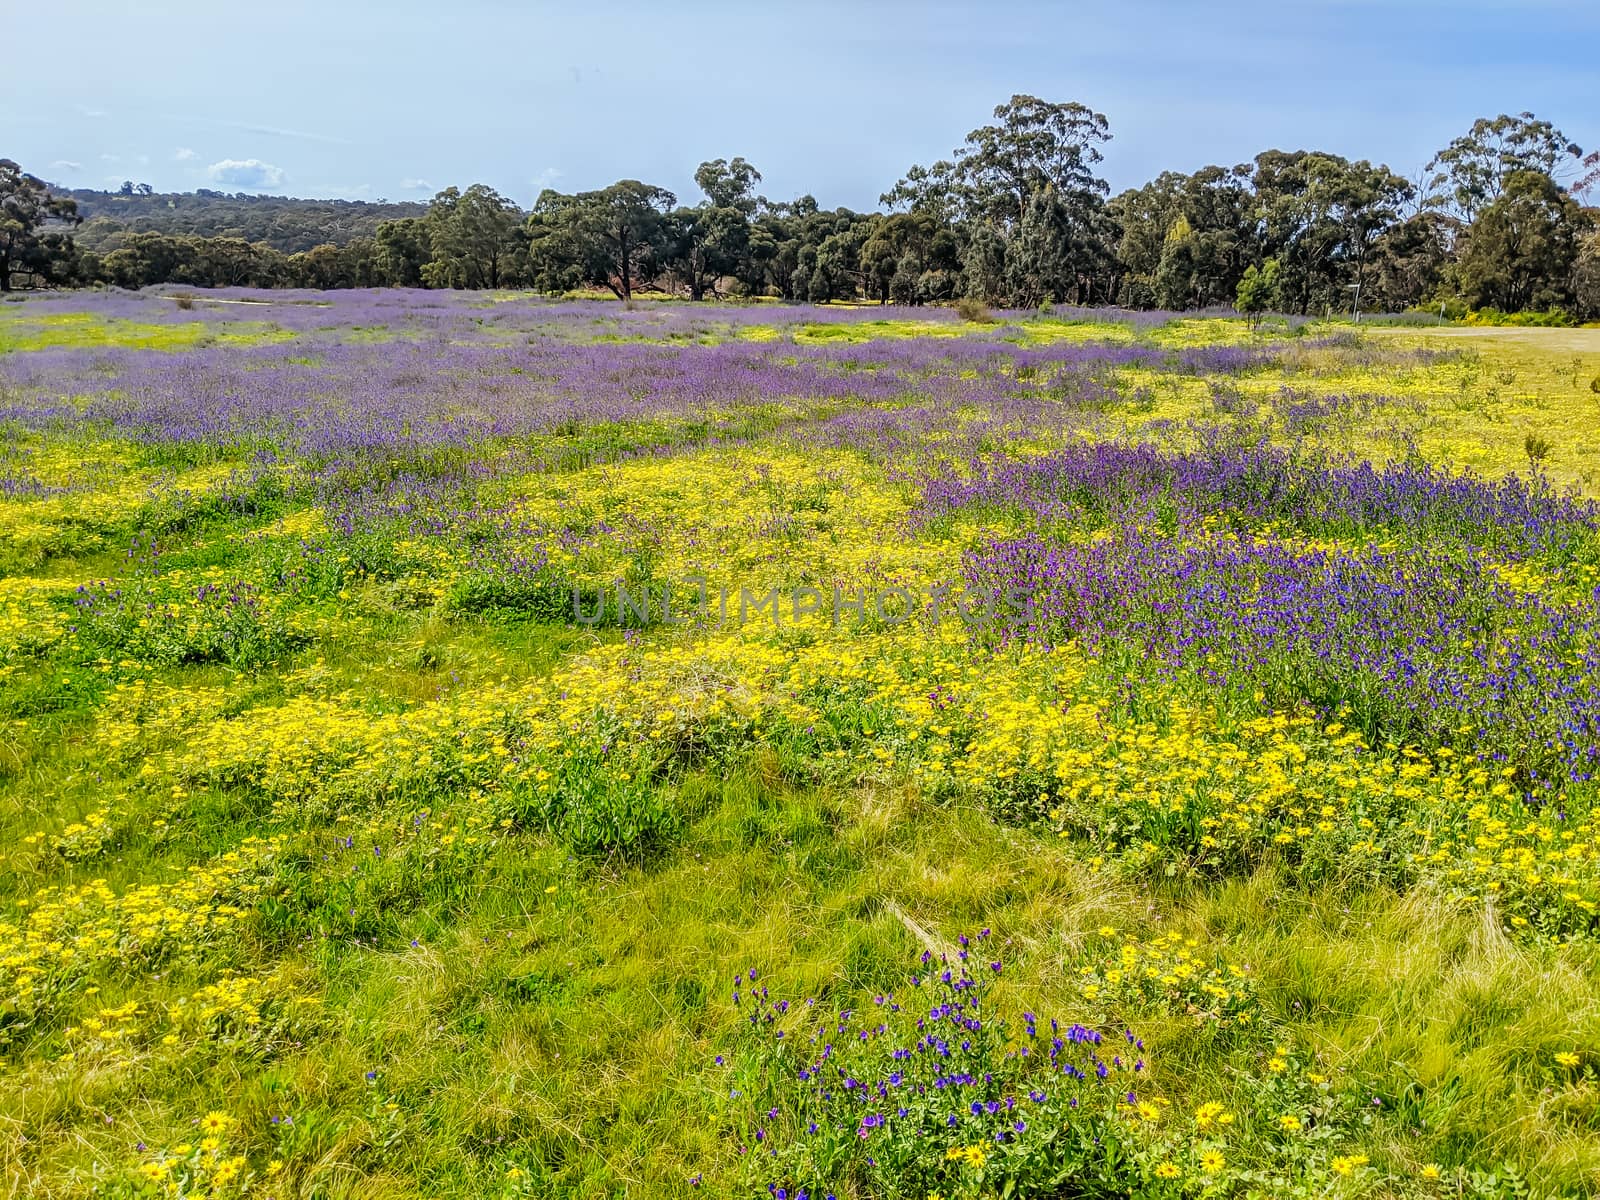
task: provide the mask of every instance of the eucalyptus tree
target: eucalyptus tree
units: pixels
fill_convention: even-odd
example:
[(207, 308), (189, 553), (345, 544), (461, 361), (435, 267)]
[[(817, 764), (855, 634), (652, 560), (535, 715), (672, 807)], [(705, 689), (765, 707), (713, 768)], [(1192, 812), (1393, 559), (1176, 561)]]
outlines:
[(1093, 170), (1104, 158), (1098, 147), (1111, 139), (1107, 117), (1076, 102), (1050, 103), (1028, 95), (1015, 95), (994, 110), (995, 122), (972, 130), (954, 157), (958, 173), (968, 189), (968, 205), (994, 220), (1023, 222), (1033, 199), (1042, 192), (1051, 191), (1062, 204), (1107, 194), (1108, 186)]
[(1120, 277), (1118, 301), (1136, 307), (1190, 308), (1230, 302), (1245, 267), (1255, 256), (1255, 212), (1248, 165), (1231, 167), (1207, 166), (1191, 174), (1165, 172), (1143, 187), (1122, 192), (1108, 206), (1121, 234), (1116, 248)]
[(667, 189), (633, 180), (622, 180), (604, 189), (568, 195), (547, 189), (536, 202), (526, 224), (530, 263), (537, 280), (559, 279), (606, 287), (622, 300), (630, 300), (636, 286), (654, 280), (670, 253), (674, 230), (668, 217), (676, 203), (676, 196)]
[(1449, 206), (1468, 224), (1503, 193), (1513, 173), (1535, 171), (1555, 179), (1579, 168), (1583, 150), (1549, 121), (1538, 119), (1531, 111), (1515, 115), (1501, 114), (1493, 118), (1479, 118), (1467, 133), (1454, 139), (1429, 162), (1429, 187), (1444, 189), (1436, 197)]
[(161, 282), (197, 283), (198, 239), (175, 237), (159, 232), (134, 232), (123, 237), (118, 245), (105, 254), (99, 267), (104, 280), (122, 287), (137, 288)]
[(1451, 220), (1437, 210), (1424, 210), (1386, 228), (1375, 241), (1370, 259), (1365, 303), (1370, 310), (1396, 312), (1420, 305), (1438, 303), (1440, 290), (1447, 287), (1454, 233)]
[(808, 221), (801, 231), (800, 263), (807, 280), (805, 298), (814, 303), (825, 303), (831, 300), (852, 298), (867, 291), (867, 282), (862, 263), (861, 250), (870, 233), (870, 221), (846, 209), (838, 209), (830, 213), (820, 212)]
[(423, 218), (405, 217), (382, 221), (376, 228), (372, 255), (378, 276), (386, 286), (419, 287), (424, 284), (423, 269), (431, 255), (427, 225)]
[(1569, 190), (1575, 196), (1586, 196), (1600, 186), (1600, 149), (1591, 152), (1581, 160), (1582, 175), (1574, 182)]
[(673, 273), (686, 285), (690, 298), (697, 301), (716, 288), (717, 281), (725, 276), (737, 275), (745, 265), (750, 249), (750, 225), (745, 215), (735, 208), (700, 206), (692, 208), (679, 208), (671, 214), (665, 248), (665, 257)]
[(989, 304), (1000, 304), (1006, 302), (1006, 239), (994, 226), (986, 222), (980, 222), (971, 228), (960, 253), (961, 280), (964, 296)]
[(1055, 103), (1018, 93), (992, 111), (994, 120), (971, 131), (950, 158), (911, 168), (881, 199), (889, 207), (926, 215), (953, 229), (957, 259), (979, 273), (963, 283), (965, 291), (991, 299), (998, 283), (1016, 303), (1030, 303), (1064, 289), (1078, 298), (1108, 291), (1115, 260), (1110, 250), (1116, 232), (1104, 209), (1108, 187), (1095, 170), (1103, 158), (1100, 147), (1111, 139), (1107, 117), (1077, 102)]
[(1574, 304), (1577, 314), (1585, 320), (1600, 319), (1600, 228), (1591, 227), (1582, 237), (1573, 274)]
[(1273, 150), (1257, 156), (1253, 179), (1261, 254), (1279, 261), (1278, 300), (1286, 307), (1304, 313), (1318, 308), (1339, 309), (1351, 298), (1345, 290), (1362, 288), (1372, 248), (1380, 234), (1396, 221), (1401, 204), (1411, 193), (1411, 183), (1387, 168), (1362, 161), (1352, 162), (1334, 154), (1300, 151), (1289, 153)]
[(760, 202), (754, 193), (755, 185), (761, 182), (762, 174), (742, 156), (735, 156), (732, 160), (716, 159), (700, 163), (694, 175), (695, 182), (706, 196), (708, 207), (738, 210), (749, 217), (756, 212)]
[(958, 289), (960, 266), (959, 246), (953, 232), (928, 213), (909, 212), (884, 216), (875, 214), (866, 219), (866, 235), (860, 250), (860, 262), (868, 296), (883, 301), (912, 304), (953, 298)]
[(463, 192), (453, 186), (436, 194), (423, 221), (431, 257), (421, 270), (423, 281), (432, 287), (497, 288), (518, 282), (522, 274), (518, 260), (522, 244), (520, 235), (521, 215), (515, 204), (485, 184), (474, 184)]
[(867, 285), (861, 266), (860, 249), (870, 231), (865, 226), (870, 217), (843, 207), (831, 210), (820, 208), (813, 196), (805, 195), (792, 202), (758, 201), (758, 211), (751, 229), (751, 271), (759, 267), (766, 278), (785, 300), (824, 302), (864, 292)]
[(23, 171), (18, 162), (0, 158), (0, 291), (12, 291), (14, 275), (45, 283), (62, 282), (69, 278), (73, 269), (74, 249), (70, 229), (79, 222), (76, 203), (70, 198), (55, 195), (42, 180)]
[(1108, 300), (1114, 285), (1114, 256), (1115, 228), (1103, 206), (1084, 206), (1048, 187), (1034, 194), (1017, 232), (1006, 244), (1005, 277), (1009, 302), (1027, 308), (1049, 301), (1089, 304)]
[(1492, 306), (1507, 311), (1571, 306), (1575, 298), (1575, 274), (1583, 247), (1582, 237), (1591, 223), (1575, 201), (1543, 171), (1525, 170), (1508, 174), (1496, 198), (1481, 213), (1467, 234), (1457, 270), (1464, 298), (1474, 307)]
[(742, 157), (701, 162), (693, 177), (707, 198), (699, 206), (678, 208), (671, 214), (665, 254), (672, 271), (686, 285), (692, 300), (700, 300), (724, 277), (732, 276), (744, 281), (750, 280), (751, 220), (760, 204), (753, 191), (762, 178), (759, 171)]

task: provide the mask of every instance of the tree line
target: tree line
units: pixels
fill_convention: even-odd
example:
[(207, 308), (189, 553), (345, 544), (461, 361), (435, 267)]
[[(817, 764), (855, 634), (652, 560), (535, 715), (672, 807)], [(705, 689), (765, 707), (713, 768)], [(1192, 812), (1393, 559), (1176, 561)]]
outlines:
[[(288, 252), (260, 239), (126, 227), (92, 245), (73, 240), (79, 207), (5, 159), (0, 166), (0, 287), (89, 284), (296, 287), (533, 288), (550, 294), (602, 288), (625, 300), (640, 292), (668, 292), (689, 298), (775, 296), (794, 303), (865, 299), (914, 305), (968, 299), (1016, 309), (1054, 303), (1182, 310), (1226, 304), (1301, 313), (1439, 308), (1561, 312), (1575, 318), (1600, 318), (1600, 213), (1578, 200), (1600, 180), (1600, 152), (1587, 155), (1552, 124), (1529, 113), (1483, 118), (1437, 153), (1417, 178), (1328, 152), (1268, 150), (1248, 163), (1169, 173), (1113, 196), (1098, 170), (1111, 135), (1108, 118), (1084, 106), (1018, 95), (1001, 105), (944, 160), (910, 166), (872, 212), (821, 208), (810, 195), (784, 203), (758, 194), (761, 173), (742, 157), (703, 162), (693, 175), (701, 198), (687, 205), (665, 187), (629, 179), (585, 193), (542, 192), (528, 212), (483, 183), (443, 190), (414, 215), (389, 216), (354, 232), (347, 221), (316, 244)], [(124, 187), (136, 203), (149, 191)]]
[(229, 237), (262, 243), (287, 255), (325, 244), (343, 245), (359, 237), (371, 237), (382, 220), (423, 216), (427, 210), (426, 202), (316, 200), (226, 192), (202, 187), (191, 193), (160, 193), (148, 184), (128, 180), (117, 191), (71, 190), (64, 194), (75, 202), (82, 221), (73, 234), (79, 247), (102, 256), (121, 247), (130, 234), (154, 232), (176, 236)]

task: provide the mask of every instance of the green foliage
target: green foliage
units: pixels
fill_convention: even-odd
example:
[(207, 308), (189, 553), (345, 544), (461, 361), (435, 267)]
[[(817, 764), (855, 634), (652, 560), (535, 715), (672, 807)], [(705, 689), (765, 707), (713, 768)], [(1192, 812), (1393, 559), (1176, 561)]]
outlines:
[(567, 196), (548, 189), (540, 196), (526, 224), (532, 268), (542, 290), (557, 291), (581, 282), (606, 287), (624, 302), (631, 299), (635, 285), (649, 281), (659, 272), (667, 256), (672, 231), (667, 216), (677, 200), (668, 190), (634, 180), (623, 180), (604, 189)]
[[(552, 576), (525, 577), (483, 573), (466, 575), (453, 583), (445, 598), (446, 605), (453, 611), (464, 613), (491, 613), (502, 616), (518, 614), (537, 620), (556, 622), (573, 619), (574, 613), (573, 587), (568, 581)], [(580, 593), (579, 602), (585, 615), (596, 610), (597, 599)], [(602, 595), (597, 603), (605, 603)]]
[[(1018, 94), (994, 109), (994, 120), (971, 131), (949, 158), (911, 168), (881, 199), (890, 214), (821, 210), (810, 195), (784, 204), (755, 194), (761, 173), (741, 156), (702, 161), (694, 175), (706, 201), (678, 208), (670, 191), (631, 179), (578, 195), (543, 192), (528, 215), (484, 185), (441, 191), (428, 207), (222, 195), (166, 196), (130, 182), (118, 193), (71, 193), (89, 219), (76, 245), (62, 226), (33, 241), (36, 262), (17, 278), (30, 282), (334, 288), (383, 286), (492, 288), (529, 286), (556, 296), (602, 287), (627, 303), (638, 290), (668, 289), (691, 299), (776, 295), (790, 301), (872, 300), (916, 305), (972, 297), (992, 306), (1031, 307), (1042, 301), (1181, 310), (1232, 304), (1248, 269), (1278, 263), (1275, 309), (1308, 315), (1436, 309), (1442, 298), (1461, 297), (1468, 308), (1520, 311), (1560, 308), (1582, 321), (1600, 315), (1600, 232), (1574, 199), (1600, 172), (1600, 152), (1587, 157), (1554, 126), (1527, 113), (1481, 119), (1437, 154), (1416, 186), (1383, 165), (1318, 151), (1265, 151), (1248, 163), (1166, 173), (1109, 201), (1097, 169), (1110, 124), (1085, 105)], [(1591, 167), (1569, 194), (1560, 181)], [(64, 207), (52, 220), (75, 220)]]
[(63, 227), (78, 224), (77, 204), (70, 198), (53, 194), (42, 180), (24, 172), (18, 163), (0, 157), (0, 292), (12, 291), (13, 287), (69, 281), (73, 272), (73, 241)]
[(114, 193), (79, 189), (67, 192), (84, 218), (75, 238), (83, 248), (104, 255), (119, 248), (130, 234), (151, 233), (178, 239), (232, 237), (259, 244), (286, 256), (326, 244), (343, 245), (374, 236), (384, 222), (421, 218), (427, 209), (422, 203), (306, 199), (266, 195), (227, 194), (204, 187), (192, 193)]
[(1551, 177), (1567, 159), (1576, 160), (1583, 151), (1548, 121), (1538, 119), (1530, 111), (1515, 115), (1501, 114), (1493, 118), (1478, 118), (1467, 133), (1455, 139), (1429, 162), (1430, 187), (1445, 187), (1447, 199), (1470, 224), (1484, 207), (1496, 201), (1505, 192), (1513, 175), (1524, 171)]
[(430, 252), (429, 260), (420, 268), (421, 281), (429, 287), (497, 288), (515, 283), (525, 274), (520, 258), (522, 250), (519, 235), (520, 214), (514, 204), (486, 185), (476, 183), (463, 192), (453, 187), (440, 192), (432, 201), (423, 223)]
[(1259, 269), (1254, 264), (1246, 269), (1237, 286), (1235, 305), (1238, 311), (1249, 318), (1253, 327), (1259, 325), (1261, 315), (1278, 302), (1279, 267), (1276, 260), (1268, 259)]
[(1458, 268), (1461, 291), (1471, 306), (1513, 312), (1569, 306), (1575, 301), (1572, 282), (1586, 220), (1576, 202), (1545, 173), (1520, 169), (1507, 175), (1502, 189), (1469, 230)]

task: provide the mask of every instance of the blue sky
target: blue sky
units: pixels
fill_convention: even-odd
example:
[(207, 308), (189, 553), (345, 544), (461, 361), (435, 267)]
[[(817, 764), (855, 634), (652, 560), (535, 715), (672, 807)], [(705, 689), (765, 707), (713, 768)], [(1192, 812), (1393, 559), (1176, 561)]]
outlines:
[(1107, 114), (1114, 134), (1103, 169), (1115, 189), (1140, 183), (1162, 170), (1247, 160), (1264, 148), (1314, 148), (1383, 161), (1408, 176), (1477, 116), (1532, 109), (1588, 148), (1600, 142), (1600, 0), (1244, 0), (1240, 2), (863, 0), (788, 4), (709, 0), (571, 0), (555, 3), (484, 0), (278, 0), (266, 3), (81, 0), (69, 7), (19, 3), (3, 18), (12, 61), (44, 65), (0, 74), (0, 155), (65, 186), (113, 187), (125, 177), (171, 191), (200, 187), (356, 198), (424, 199), (445, 185), (485, 181), (527, 206), (544, 186), (577, 191), (636, 176), (698, 200), (691, 173), (701, 159), (742, 154), (764, 172), (763, 193), (782, 200), (810, 190), (824, 206), (871, 207), (909, 164), (943, 156), (1013, 91), (1085, 103)]

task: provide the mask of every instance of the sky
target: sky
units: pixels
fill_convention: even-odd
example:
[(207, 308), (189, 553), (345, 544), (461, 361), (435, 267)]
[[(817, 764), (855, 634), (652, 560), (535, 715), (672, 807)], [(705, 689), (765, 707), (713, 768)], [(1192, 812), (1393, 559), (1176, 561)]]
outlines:
[(114, 188), (125, 178), (166, 191), (205, 188), (319, 197), (425, 199), (449, 184), (488, 183), (526, 208), (544, 187), (577, 192), (636, 177), (698, 202), (692, 171), (704, 159), (743, 155), (764, 173), (759, 191), (777, 201), (809, 192), (825, 207), (871, 208), (910, 164), (944, 157), (1013, 92), (1081, 102), (1108, 116), (1113, 136), (1101, 168), (1115, 191), (1164, 171), (1247, 161), (1262, 149), (1318, 149), (1381, 162), (1409, 177), (1478, 116), (1532, 110), (1588, 149), (1600, 144), (1600, 0), (971, 0), (817, 0), (807, 3), (671, 0), (277, 0), (270, 4), (182, 0), (78, 0), (67, 14), (57, 6), (0, 0), (11, 59), (49, 64), (50, 70), (0, 72), (0, 155), (61, 186)]

